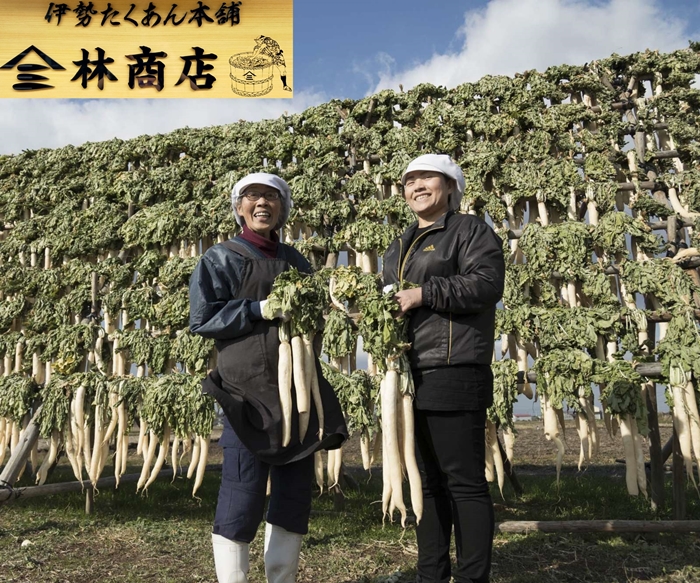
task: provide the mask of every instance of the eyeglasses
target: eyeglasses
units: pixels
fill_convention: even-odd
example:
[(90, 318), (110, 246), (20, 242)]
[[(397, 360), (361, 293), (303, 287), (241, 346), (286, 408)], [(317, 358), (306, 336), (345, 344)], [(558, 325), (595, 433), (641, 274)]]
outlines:
[(268, 201), (274, 201), (279, 200), (280, 196), (279, 191), (275, 190), (270, 190), (263, 193), (252, 191), (254, 192), (245, 192), (242, 196), (248, 200), (252, 202), (257, 202), (262, 196)]

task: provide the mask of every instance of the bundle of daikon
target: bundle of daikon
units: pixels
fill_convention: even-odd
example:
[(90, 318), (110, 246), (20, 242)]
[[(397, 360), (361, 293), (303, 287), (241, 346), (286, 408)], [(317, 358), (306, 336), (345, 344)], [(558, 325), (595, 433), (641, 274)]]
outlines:
[(54, 463), (60, 450), (61, 440), (72, 469), (77, 480), (83, 482), (83, 466), (92, 483), (95, 484), (108, 458), (109, 446), (102, 441), (109, 408), (109, 389), (105, 375), (90, 372), (65, 375), (53, 373), (49, 382), (41, 389), (40, 394), (43, 404), (39, 421), (40, 427), (40, 435), (50, 440), (48, 452), (37, 475), (37, 481), (40, 485), (45, 481), (47, 471)]
[[(27, 413), (31, 408), (38, 391), (36, 383), (30, 378), (22, 374), (10, 374), (0, 377), (0, 466), (2, 465), (8, 448), (11, 456), (19, 442), (20, 434), (24, 424)], [(33, 462), (33, 469), (36, 473), (37, 468)]]
[[(187, 474), (188, 479), (195, 475), (192, 495), (194, 496), (201, 485), (206, 467), (210, 438), (213, 426), (214, 414), (213, 399), (201, 392), (201, 379), (194, 375), (184, 374), (170, 374), (148, 379), (143, 396), (141, 430), (139, 438), (139, 449), (145, 454), (141, 476), (137, 485), (137, 491), (142, 488), (146, 490), (155, 479), (166, 461), (170, 447), (170, 440), (173, 439), (171, 459), (173, 471), (177, 471), (178, 461), (177, 454), (181, 443), (183, 448), (183, 455), (190, 450), (190, 462)], [(155, 450), (158, 445), (160, 446), (156, 457)], [(194, 442), (190, 446), (190, 438)]]
[(393, 510), (398, 509), (401, 516), (401, 524), (405, 527), (406, 509), (403, 497), (402, 478), (404, 471), (409, 479), (411, 504), (418, 524), (421, 520), (423, 504), (422, 486), (415, 455), (413, 399), (414, 391), (410, 365), (405, 353), (409, 346), (406, 336), (406, 318), (394, 318), (393, 313), (398, 310), (398, 305), (393, 298), (394, 289), (385, 294), (381, 288), (381, 280), (376, 278), (374, 287), (357, 300), (361, 315), (357, 325), (362, 336), (364, 350), (370, 354), (382, 377), (380, 385), (383, 484), (382, 505), (383, 514), (393, 520)]
[(316, 368), (316, 356), (313, 346), (315, 334), (322, 329), (323, 309), (327, 302), (326, 286), (320, 276), (309, 276), (293, 268), (278, 275), (263, 310), (265, 318), (272, 319), (276, 313), (282, 313), (289, 317), (289, 322), (280, 322), (279, 329), (280, 349), (279, 347), (278, 377), (280, 400), (283, 418), (283, 447), (291, 443), (292, 409), (291, 391), (294, 387), (299, 418), (299, 441), (303, 440), (308, 429), (312, 398), (319, 418), (319, 440), (323, 437), (324, 416)]
[(646, 480), (643, 449), (643, 435), (648, 434), (647, 421), (647, 409), (645, 403), (645, 397), (640, 389), (643, 384), (643, 378), (634, 370), (631, 362), (613, 359), (609, 361), (594, 360), (594, 372), (592, 380), (601, 386), (601, 402), (604, 402), (608, 413), (615, 416), (619, 423), (623, 443), (626, 467), (626, 484), (630, 495), (638, 495), (640, 491), (647, 497)]
[(518, 397), (517, 380), (518, 365), (512, 358), (492, 362), (491, 367), (494, 379), (493, 386), (493, 405), (487, 410), (486, 444), (486, 474), (488, 481), (493, 481), (495, 472), (500, 492), (503, 498), (503, 488), (505, 476), (502, 455), (497, 439), (497, 430), (499, 426), (502, 430), (504, 439), (506, 455), (509, 462), (513, 463), (513, 449), (515, 434), (512, 413), (514, 403)]
[(668, 379), (666, 398), (672, 408), (674, 427), (678, 435), (681, 452), (689, 479), (697, 487), (693, 470), (693, 458), (700, 464), (700, 416), (697, 411), (700, 398), (697, 388), (697, 380), (700, 376), (700, 333), (691, 308), (677, 308), (670, 323), (660, 326), (662, 332), (657, 351), (660, 355), (664, 373)]
[(674, 429), (678, 435), (681, 451), (689, 478), (695, 484), (692, 461), (700, 459), (700, 416), (698, 412), (698, 401), (697, 380), (700, 376), (700, 333), (694, 311), (693, 298), (700, 290), (689, 273), (669, 259), (650, 259), (643, 261), (629, 262), (624, 265), (623, 275), (625, 287), (628, 293), (642, 293), (646, 295), (655, 311), (666, 311), (672, 314), (671, 322), (658, 322), (658, 342), (655, 351), (662, 366), (662, 372), (667, 380), (666, 400), (673, 412)]
[[(324, 376), (334, 388), (348, 424), (348, 429), (351, 435), (359, 431), (361, 435), (361, 452), (364, 469), (369, 470), (373, 461), (369, 446), (372, 437), (378, 433), (377, 419), (375, 415), (375, 405), (379, 396), (379, 379), (371, 377), (366, 371), (358, 369), (348, 375), (322, 362), (322, 367)], [(340, 464), (333, 464), (329, 470), (329, 488), (338, 483), (340, 471)], [(331, 469), (337, 470), (335, 475), (331, 477)], [(366, 434), (368, 439), (363, 439)]]
[(542, 405), (545, 437), (557, 445), (557, 455), (556, 462), (558, 483), (564, 450), (564, 445), (559, 436), (564, 427), (563, 419), (559, 417), (555, 411), (562, 411), (565, 400), (567, 405), (574, 410), (579, 418), (577, 422), (581, 443), (581, 452), (579, 460), (579, 470), (583, 461), (588, 459), (593, 448), (592, 443), (596, 440), (595, 421), (591, 404), (592, 400), (591, 377), (593, 373), (593, 362), (589, 355), (578, 349), (552, 350), (540, 356), (535, 364), (538, 379), (537, 390)]

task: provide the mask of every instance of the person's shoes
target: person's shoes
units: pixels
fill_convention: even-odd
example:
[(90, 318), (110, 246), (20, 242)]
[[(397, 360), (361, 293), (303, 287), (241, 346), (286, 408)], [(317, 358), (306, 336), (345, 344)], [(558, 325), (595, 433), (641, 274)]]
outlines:
[(217, 534), (212, 534), (213, 552), (218, 583), (247, 583), (247, 576), (249, 569), (249, 544), (231, 540)]
[(303, 535), (290, 532), (278, 526), (266, 523), (265, 533), (264, 554), (265, 572), (268, 583), (295, 583)]

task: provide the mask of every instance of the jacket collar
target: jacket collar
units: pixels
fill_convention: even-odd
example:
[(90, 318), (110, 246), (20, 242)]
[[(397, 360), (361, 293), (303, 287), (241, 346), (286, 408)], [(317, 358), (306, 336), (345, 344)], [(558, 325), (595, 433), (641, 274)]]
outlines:
[[(410, 245), (413, 240), (416, 231), (418, 227), (418, 221), (413, 222), (400, 237), (403, 240), (404, 244)], [(449, 211), (444, 214), (431, 225), (429, 229), (443, 229), (446, 227), (446, 223), (449, 217), (454, 214), (454, 211)]]

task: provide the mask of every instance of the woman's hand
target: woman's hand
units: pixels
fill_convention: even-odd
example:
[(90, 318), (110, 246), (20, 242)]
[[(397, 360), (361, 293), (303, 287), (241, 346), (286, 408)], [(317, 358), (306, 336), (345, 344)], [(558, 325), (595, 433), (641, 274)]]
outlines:
[(400, 307), (400, 311), (394, 314), (396, 318), (400, 317), (410, 310), (418, 307), (422, 305), (422, 288), (419, 287), (400, 291), (394, 295), (394, 300), (396, 300)]

